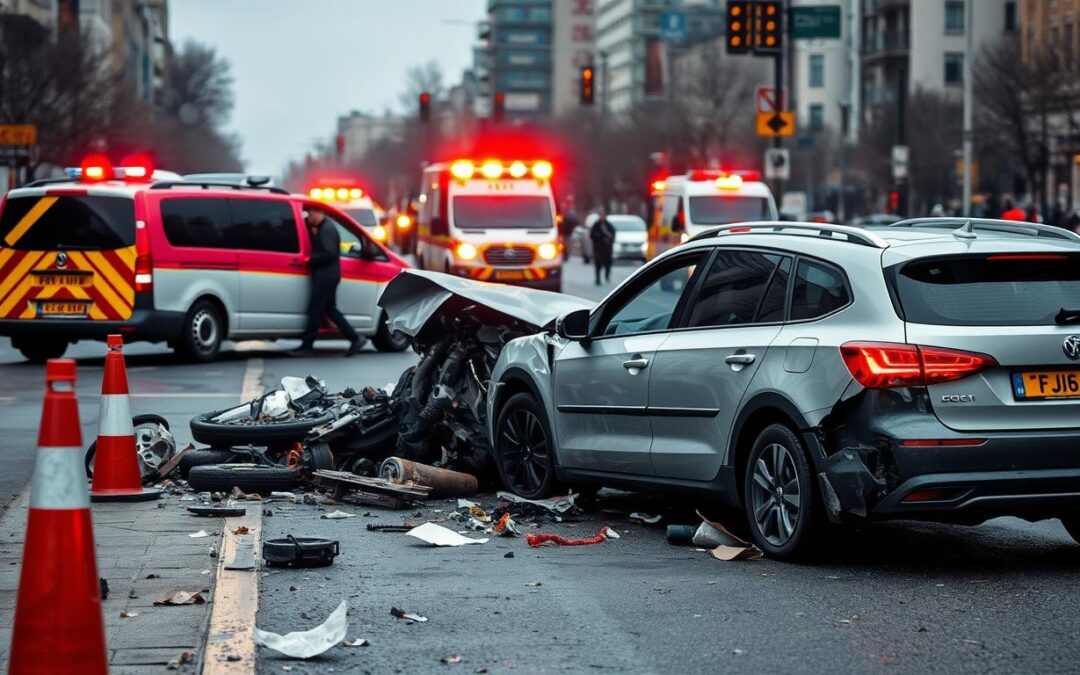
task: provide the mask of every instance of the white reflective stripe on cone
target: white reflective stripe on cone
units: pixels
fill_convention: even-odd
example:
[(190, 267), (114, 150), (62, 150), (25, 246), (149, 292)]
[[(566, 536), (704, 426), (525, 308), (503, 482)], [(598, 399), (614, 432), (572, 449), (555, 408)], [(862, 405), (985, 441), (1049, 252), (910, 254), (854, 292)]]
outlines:
[(121, 437), (134, 435), (130, 405), (129, 395), (125, 394), (118, 395), (102, 395), (101, 408), (101, 414), (99, 424), (99, 436), (106, 436)]
[(83, 456), (84, 450), (80, 448), (43, 447), (38, 449), (36, 457), (31, 489), (30, 508), (45, 509), (72, 509), (89, 508), (89, 498)]

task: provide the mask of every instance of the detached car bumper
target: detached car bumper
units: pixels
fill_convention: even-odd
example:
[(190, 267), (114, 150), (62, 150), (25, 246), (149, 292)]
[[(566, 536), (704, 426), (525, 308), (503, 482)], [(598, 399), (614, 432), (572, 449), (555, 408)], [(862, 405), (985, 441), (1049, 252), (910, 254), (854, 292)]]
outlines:
[(88, 319), (33, 319), (0, 321), (0, 336), (9, 337), (16, 341), (30, 339), (37, 337), (64, 338), (72, 341), (85, 339), (102, 340), (108, 335), (117, 333), (123, 335), (127, 341), (162, 341), (175, 339), (180, 334), (184, 318), (184, 313), (144, 309), (135, 309), (129, 319), (121, 321), (100, 321)]

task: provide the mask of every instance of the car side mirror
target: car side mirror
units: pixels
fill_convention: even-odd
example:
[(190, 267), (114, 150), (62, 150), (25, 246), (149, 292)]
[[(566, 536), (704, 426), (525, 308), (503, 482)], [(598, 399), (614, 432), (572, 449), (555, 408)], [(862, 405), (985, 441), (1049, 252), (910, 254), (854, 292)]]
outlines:
[(585, 341), (589, 339), (589, 326), (590, 314), (588, 309), (579, 309), (564, 315), (558, 318), (555, 325), (557, 335), (562, 338), (574, 341)]

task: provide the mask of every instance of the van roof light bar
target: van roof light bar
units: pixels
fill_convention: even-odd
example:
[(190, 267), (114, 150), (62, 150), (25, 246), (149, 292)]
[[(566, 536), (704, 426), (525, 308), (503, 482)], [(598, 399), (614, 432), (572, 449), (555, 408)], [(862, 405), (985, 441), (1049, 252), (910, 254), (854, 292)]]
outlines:
[(713, 228), (692, 237), (690, 242), (716, 236), (740, 233), (765, 234), (791, 234), (795, 232), (814, 232), (820, 237), (881, 249), (888, 248), (889, 244), (885, 239), (865, 229), (847, 226), (823, 223), (805, 223), (781, 221), (766, 221), (760, 222), (734, 223)]

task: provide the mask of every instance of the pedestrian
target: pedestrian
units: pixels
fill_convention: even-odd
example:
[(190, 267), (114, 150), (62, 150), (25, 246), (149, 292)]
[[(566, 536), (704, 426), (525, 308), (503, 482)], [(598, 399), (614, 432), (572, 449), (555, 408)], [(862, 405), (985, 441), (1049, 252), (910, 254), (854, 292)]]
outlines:
[(300, 348), (290, 353), (295, 356), (314, 356), (314, 342), (326, 316), (338, 327), (342, 335), (351, 342), (344, 355), (348, 357), (358, 353), (367, 341), (359, 336), (336, 305), (336, 292), (341, 279), (340, 252), (340, 237), (334, 224), (328, 221), (323, 211), (311, 208), (304, 214), (310, 236), (311, 252), (308, 263), (311, 279), (311, 289), (306, 327)]
[(610, 282), (615, 232), (613, 227), (607, 219), (606, 209), (602, 207), (598, 212), (598, 217), (591, 227), (589, 235), (592, 245), (592, 251), (595, 268), (595, 282), (597, 286), (601, 285), (601, 273), (603, 272), (604, 282)]
[(1080, 210), (1075, 209), (1066, 212), (1057, 224), (1059, 227), (1073, 232), (1080, 233)]
[(1003, 220), (1023, 221), (1027, 221), (1027, 214), (1025, 210), (1015, 205), (1010, 197), (1006, 197), (1003, 203), (1003, 210), (999, 218)]

